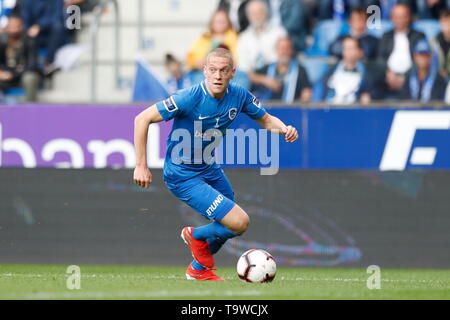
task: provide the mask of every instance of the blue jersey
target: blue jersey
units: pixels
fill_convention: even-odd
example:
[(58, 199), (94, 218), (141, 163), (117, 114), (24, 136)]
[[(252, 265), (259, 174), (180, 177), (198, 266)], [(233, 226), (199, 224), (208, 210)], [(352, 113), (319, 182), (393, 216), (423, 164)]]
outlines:
[[(229, 84), (226, 93), (222, 99), (216, 99), (208, 93), (205, 83), (201, 82), (200, 84), (178, 91), (167, 99), (156, 104), (157, 108), (165, 122), (174, 118), (173, 127), (167, 139), (167, 149), (164, 166), (164, 179), (169, 182), (184, 181), (196, 176), (212, 168), (218, 168), (219, 164), (205, 162), (202, 156), (204, 150), (211, 142), (213, 138), (206, 138), (207, 133), (220, 131), (223, 135), (226, 130), (232, 123), (239, 113), (243, 112), (253, 119), (257, 119), (263, 116), (266, 112), (257, 99), (247, 90), (237, 85)], [(181, 148), (177, 147), (183, 139), (191, 139), (189, 148)], [(195, 142), (196, 137), (201, 139), (200, 144)], [(172, 159), (175, 153), (177, 159)]]

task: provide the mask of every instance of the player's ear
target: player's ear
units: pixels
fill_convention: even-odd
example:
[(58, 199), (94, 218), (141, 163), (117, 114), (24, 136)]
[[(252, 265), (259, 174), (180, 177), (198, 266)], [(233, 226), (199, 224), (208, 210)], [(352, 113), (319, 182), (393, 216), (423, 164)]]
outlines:
[(229, 78), (233, 79), (235, 76), (236, 72), (236, 68), (234, 66), (232, 70), (231, 77)]

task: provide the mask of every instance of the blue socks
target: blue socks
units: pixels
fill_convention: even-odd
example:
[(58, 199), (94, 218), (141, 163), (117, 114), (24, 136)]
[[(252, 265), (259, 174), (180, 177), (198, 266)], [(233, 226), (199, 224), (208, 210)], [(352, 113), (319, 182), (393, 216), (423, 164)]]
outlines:
[[(222, 246), (227, 240), (239, 236), (227, 228), (220, 223), (216, 221), (215, 222), (193, 229), (193, 238), (198, 240), (207, 241), (211, 254), (216, 254)], [(192, 268), (195, 270), (203, 270), (206, 268), (194, 259), (192, 262)]]
[(212, 255), (213, 254), (214, 254), (219, 251), (219, 250), (226, 241), (227, 239), (224, 240), (220, 238), (208, 238), (207, 241), (209, 249)]
[(237, 236), (237, 234), (233, 232), (224, 226), (220, 223), (216, 221), (211, 223), (200, 227), (194, 228), (192, 235), (195, 239), (205, 241), (210, 238), (219, 238), (225, 241), (229, 239)]

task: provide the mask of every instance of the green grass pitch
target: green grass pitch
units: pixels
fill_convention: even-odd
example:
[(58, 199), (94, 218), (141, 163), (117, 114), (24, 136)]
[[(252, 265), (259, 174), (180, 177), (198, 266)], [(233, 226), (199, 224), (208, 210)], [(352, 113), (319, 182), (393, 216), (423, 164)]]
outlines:
[(59, 265), (0, 265), (0, 299), (168, 299), (246, 299), (337, 299), (450, 299), (450, 270), (381, 269), (381, 289), (368, 290), (366, 283), (369, 276), (364, 269), (330, 268), (279, 268), (275, 280), (271, 283), (258, 284), (242, 282), (238, 279), (234, 268), (221, 268), (216, 272), (228, 281), (222, 282), (189, 281), (184, 278), (185, 267), (138, 266), (89, 266), (81, 265), (81, 288), (77, 290), (67, 290), (66, 282), (70, 274), (66, 273), (67, 266)]

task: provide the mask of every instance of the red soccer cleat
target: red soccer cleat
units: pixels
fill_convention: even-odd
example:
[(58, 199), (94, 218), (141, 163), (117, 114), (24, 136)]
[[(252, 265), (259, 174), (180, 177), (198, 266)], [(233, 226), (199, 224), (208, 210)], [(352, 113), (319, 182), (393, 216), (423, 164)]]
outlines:
[(202, 265), (208, 268), (212, 268), (214, 265), (214, 260), (208, 246), (208, 242), (194, 239), (192, 235), (193, 227), (184, 227), (181, 233), (181, 237), (185, 243), (189, 246), (192, 255), (195, 260)]
[(189, 280), (197, 280), (218, 281), (225, 281), (224, 279), (218, 276), (214, 273), (212, 271), (217, 269), (211, 269), (197, 270), (193, 269), (191, 264), (187, 267), (186, 274), (186, 278)]

